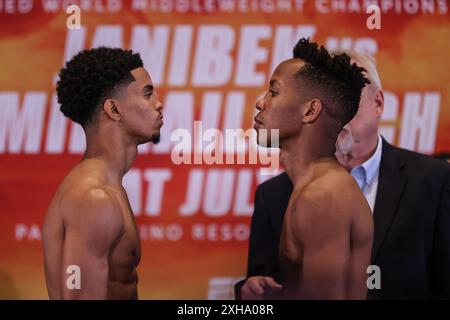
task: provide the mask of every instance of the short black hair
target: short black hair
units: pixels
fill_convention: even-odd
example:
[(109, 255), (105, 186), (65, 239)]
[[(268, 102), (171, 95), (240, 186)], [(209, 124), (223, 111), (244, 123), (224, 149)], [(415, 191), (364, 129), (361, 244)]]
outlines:
[(56, 90), (61, 112), (67, 117), (84, 127), (90, 123), (95, 119), (100, 106), (107, 99), (114, 96), (121, 85), (127, 85), (135, 80), (130, 71), (143, 66), (139, 53), (134, 53), (130, 50), (124, 50), (120, 48), (99, 47), (94, 49), (84, 50), (75, 55), (60, 71)]
[(308, 41), (310, 40), (302, 37), (293, 49), (293, 57), (303, 60), (306, 64), (297, 72), (296, 77), (305, 80), (306, 92), (311, 95), (310, 98), (319, 98), (312, 95), (320, 95), (320, 99), (324, 105), (325, 110), (334, 118), (338, 119), (343, 126), (351, 120), (358, 111), (361, 94), (363, 87), (371, 82), (362, 73), (367, 70), (351, 62), (351, 58), (346, 53), (332, 55), (322, 46), (318, 47), (317, 43)]

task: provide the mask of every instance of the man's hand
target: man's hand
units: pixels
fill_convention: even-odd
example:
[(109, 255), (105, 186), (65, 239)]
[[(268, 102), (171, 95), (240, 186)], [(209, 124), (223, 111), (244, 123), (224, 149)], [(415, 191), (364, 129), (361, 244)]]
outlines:
[(284, 288), (280, 284), (275, 281), (272, 277), (259, 276), (255, 276), (247, 279), (243, 286), (241, 290), (241, 296), (242, 300), (252, 300), (273, 299), (277, 293), (278, 293)]

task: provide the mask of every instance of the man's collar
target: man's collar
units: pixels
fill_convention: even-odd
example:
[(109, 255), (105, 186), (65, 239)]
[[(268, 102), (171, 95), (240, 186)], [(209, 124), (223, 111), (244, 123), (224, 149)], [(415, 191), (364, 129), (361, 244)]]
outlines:
[(381, 160), (382, 152), (382, 146), (383, 142), (380, 134), (378, 134), (378, 138), (377, 145), (376, 149), (374, 153), (369, 159), (359, 166), (357, 167), (361, 167), (364, 169), (365, 175), (365, 179), (367, 184), (371, 184), (378, 174)]

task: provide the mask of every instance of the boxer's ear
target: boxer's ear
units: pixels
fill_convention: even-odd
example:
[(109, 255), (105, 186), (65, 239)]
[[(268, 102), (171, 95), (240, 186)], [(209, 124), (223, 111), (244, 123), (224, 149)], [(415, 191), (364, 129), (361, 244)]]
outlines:
[(317, 99), (313, 99), (311, 100), (306, 102), (303, 107), (302, 114), (302, 123), (311, 123), (315, 122), (321, 113), (323, 108), (323, 105), (321, 100)]
[(104, 103), (103, 104), (103, 110), (108, 117), (109, 118), (114, 121), (119, 121), (121, 120), (121, 116), (119, 110), (118, 105), (116, 101), (112, 99), (106, 99)]

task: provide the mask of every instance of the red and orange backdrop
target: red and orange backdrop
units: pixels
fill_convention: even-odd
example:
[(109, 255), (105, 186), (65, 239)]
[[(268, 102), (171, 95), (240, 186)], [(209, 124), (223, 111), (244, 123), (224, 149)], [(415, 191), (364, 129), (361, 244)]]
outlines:
[[(445, 0), (382, 0), (378, 1), (350, 0), (94, 0), (75, 1), (43, 0), (0, 0), (0, 298), (19, 299), (46, 299), (41, 232), (42, 223), (48, 205), (60, 181), (82, 156), (85, 142), (82, 130), (61, 115), (55, 96), (56, 75), (64, 62), (80, 50), (101, 45), (128, 48), (139, 51), (165, 105), (165, 121), (160, 145), (141, 145), (136, 161), (124, 181), (138, 224), (142, 242), (142, 259), (138, 271), (140, 276), (139, 293), (142, 299), (232, 299), (232, 285), (245, 275), (250, 221), (253, 208), (253, 194), (257, 185), (267, 177), (260, 175), (259, 165), (247, 164), (210, 165), (202, 164), (173, 164), (170, 154), (174, 144), (170, 139), (171, 132), (179, 127), (193, 131), (193, 121), (202, 120), (204, 128), (233, 129), (251, 129), (255, 99), (265, 91), (270, 74), (277, 64), (291, 55), (293, 45), (301, 36), (309, 37), (331, 49), (348, 49), (370, 53), (376, 58), (386, 100), (382, 124), (382, 134), (395, 145), (429, 154), (450, 150), (450, 32), (449, 3)], [(81, 6), (81, 28), (68, 30), (66, 8), (71, 2)], [(368, 4), (378, 4), (381, 10), (381, 29), (369, 30), (366, 23), (370, 15), (364, 10)]]

